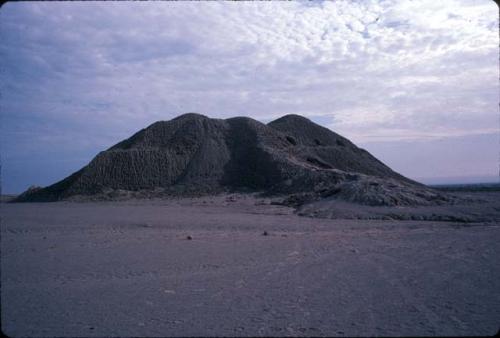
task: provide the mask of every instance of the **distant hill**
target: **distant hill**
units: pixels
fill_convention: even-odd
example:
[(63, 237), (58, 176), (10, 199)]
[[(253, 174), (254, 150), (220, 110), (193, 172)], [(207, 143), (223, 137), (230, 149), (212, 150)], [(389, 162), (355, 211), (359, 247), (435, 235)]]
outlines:
[(80, 197), (112, 198), (119, 192), (141, 192), (140, 196), (187, 196), (219, 193), (225, 191), (261, 192), (270, 195), (290, 195), (290, 204), (299, 204), (318, 199), (339, 199), (370, 205), (416, 205), (448, 202), (449, 197), (411, 180), (393, 171), (365, 150), (359, 148), (347, 139), (298, 115), (286, 115), (266, 125), (251, 118), (239, 117), (224, 119), (213, 119), (199, 114), (189, 113), (167, 121), (159, 121), (97, 155), (89, 164), (63, 180), (44, 188), (33, 188), (20, 195), (15, 201), (19, 202), (42, 201), (55, 201)]
[(474, 183), (470, 184), (446, 184), (432, 185), (431, 188), (442, 191), (447, 191), (454, 192), (452, 191), (477, 192), (500, 191), (500, 183)]

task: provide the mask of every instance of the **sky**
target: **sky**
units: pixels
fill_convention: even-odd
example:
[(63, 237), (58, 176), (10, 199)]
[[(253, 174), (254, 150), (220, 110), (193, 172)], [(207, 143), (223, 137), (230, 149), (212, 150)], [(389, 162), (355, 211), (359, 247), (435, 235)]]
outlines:
[(348, 138), (402, 174), (425, 183), (443, 183), (487, 181), (498, 182), (500, 153), (499, 72), (499, 37), (498, 8), (492, 0), (400, 0), (382, 1), (245, 2), (33, 2), (7, 3), (0, 8), (0, 144), (2, 193), (18, 193), (33, 185), (45, 186), (60, 180), (88, 163), (96, 154), (158, 120), (168, 120), (183, 113), (195, 112), (216, 118), (248, 116), (266, 123), (285, 114), (300, 114)]

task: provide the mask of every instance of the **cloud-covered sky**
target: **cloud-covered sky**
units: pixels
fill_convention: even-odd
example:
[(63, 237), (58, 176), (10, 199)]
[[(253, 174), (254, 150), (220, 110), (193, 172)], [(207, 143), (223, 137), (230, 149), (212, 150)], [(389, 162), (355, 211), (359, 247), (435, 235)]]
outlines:
[(1, 126), (2, 185), (4, 193), (18, 193), (32, 184), (49, 185), (87, 164), (95, 154), (157, 120), (167, 120), (185, 112), (197, 112), (213, 117), (249, 116), (265, 122), (286, 114), (301, 114), (349, 138), (401, 173), (413, 178), (473, 177), (498, 175), (499, 147), (499, 121), (498, 8), (492, 0), (384, 1), (286, 2), (32, 2), (8, 3), (0, 8)]

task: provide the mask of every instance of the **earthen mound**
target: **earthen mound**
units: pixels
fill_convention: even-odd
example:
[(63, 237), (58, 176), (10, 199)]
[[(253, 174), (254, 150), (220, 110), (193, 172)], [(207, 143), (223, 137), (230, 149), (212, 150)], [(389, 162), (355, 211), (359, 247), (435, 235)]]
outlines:
[(347, 139), (298, 115), (288, 115), (271, 122), (267, 125), (247, 117), (238, 117), (227, 119), (213, 119), (199, 114), (189, 113), (168, 121), (156, 122), (125, 140), (98, 154), (89, 164), (65, 179), (45, 188), (29, 190), (18, 197), (15, 201), (57, 201), (75, 197), (112, 198), (119, 192), (127, 192), (144, 197), (205, 195), (228, 191), (259, 192), (269, 195), (288, 195), (296, 205), (323, 198), (334, 198), (368, 205), (389, 205), (424, 204), (448, 201), (447, 195), (432, 190), (393, 171), (365, 150), (359, 148)]

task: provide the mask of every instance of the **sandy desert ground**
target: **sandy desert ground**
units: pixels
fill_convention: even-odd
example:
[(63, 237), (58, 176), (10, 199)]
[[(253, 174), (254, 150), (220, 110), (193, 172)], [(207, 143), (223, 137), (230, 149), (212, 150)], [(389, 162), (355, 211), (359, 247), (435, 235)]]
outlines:
[(11, 336), (375, 336), (493, 335), (500, 329), (500, 228), (496, 222), (467, 223), (391, 220), (332, 220), (296, 216), (291, 209), (247, 196), (231, 195), (196, 199), (114, 202), (1, 204), (1, 315), (3, 332)]

